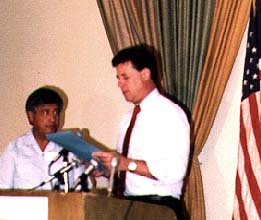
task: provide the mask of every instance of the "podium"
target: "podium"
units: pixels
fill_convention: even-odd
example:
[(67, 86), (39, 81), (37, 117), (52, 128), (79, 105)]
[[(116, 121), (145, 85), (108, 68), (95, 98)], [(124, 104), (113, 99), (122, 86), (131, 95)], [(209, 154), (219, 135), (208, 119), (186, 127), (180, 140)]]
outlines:
[(32, 192), (16, 190), (0, 190), (0, 197), (7, 196), (15, 199), (18, 197), (26, 197), (30, 198), (39, 197), (44, 197), (48, 199), (48, 220), (176, 220), (176, 216), (173, 210), (167, 207), (135, 201), (119, 199), (96, 193), (72, 192), (67, 193), (48, 191), (41, 191), (37, 190)]

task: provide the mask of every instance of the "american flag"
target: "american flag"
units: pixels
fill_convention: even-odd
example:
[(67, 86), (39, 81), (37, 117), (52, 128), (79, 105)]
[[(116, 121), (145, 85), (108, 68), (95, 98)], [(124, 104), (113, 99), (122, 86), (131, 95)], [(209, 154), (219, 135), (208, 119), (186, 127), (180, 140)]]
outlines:
[(252, 7), (250, 17), (248, 35), (247, 47), (244, 70), (241, 106), (240, 107), (240, 140), (238, 152), (238, 164), (236, 178), (235, 197), (233, 213), (233, 220), (261, 220), (261, 102), (260, 95), (261, 55), (261, 23), (260, 12), (261, 6), (260, 1), (257, 0), (255, 7)]

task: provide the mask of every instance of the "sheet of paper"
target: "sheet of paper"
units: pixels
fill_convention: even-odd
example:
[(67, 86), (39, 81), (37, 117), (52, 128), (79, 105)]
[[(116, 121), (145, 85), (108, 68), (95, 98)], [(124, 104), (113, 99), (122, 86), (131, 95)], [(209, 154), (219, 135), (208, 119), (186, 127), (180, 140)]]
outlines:
[(12, 196), (0, 196), (0, 219), (3, 220), (37, 220), (48, 220), (48, 197), (34, 197)]

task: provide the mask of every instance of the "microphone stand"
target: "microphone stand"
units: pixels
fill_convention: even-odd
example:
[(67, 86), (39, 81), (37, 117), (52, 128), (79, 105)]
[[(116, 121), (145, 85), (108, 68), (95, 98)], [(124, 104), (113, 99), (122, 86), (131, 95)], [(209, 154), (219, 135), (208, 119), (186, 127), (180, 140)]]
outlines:
[(87, 179), (89, 175), (90, 175), (92, 171), (98, 167), (98, 163), (95, 159), (91, 159), (90, 162), (89, 166), (86, 169), (76, 180), (73, 185), (71, 189), (70, 190), (71, 192), (75, 191), (78, 185), (80, 184), (81, 186), (81, 191), (86, 192), (88, 192), (89, 191), (88, 186), (88, 179)]
[[(54, 159), (49, 163), (48, 168), (48, 175), (51, 176), (52, 176), (51, 172), (51, 168), (54, 163), (61, 157), (63, 157), (63, 167), (66, 167), (68, 164), (68, 151), (65, 149), (63, 149), (57, 153), (56, 157), (52, 158)], [(69, 180), (68, 174), (64, 173), (64, 175), (57, 177), (58, 181), (53, 187), (53, 182), (50, 182), (51, 186), (51, 189), (55, 191), (59, 191), (60, 189), (60, 185), (63, 184), (67, 184)], [(69, 185), (67, 188), (69, 189)], [(65, 189), (66, 191), (66, 188)]]
[(78, 166), (78, 164), (75, 160), (74, 162), (68, 163), (69, 164), (65, 167), (63, 167), (60, 169), (54, 174), (50, 176), (49, 176), (42, 182), (38, 185), (28, 191), (32, 191), (38, 188), (43, 186), (47, 183), (52, 181), (55, 177), (56, 178), (59, 180), (60, 176), (63, 175), (63, 174), (68, 172), (76, 166)]
[(118, 166), (119, 158), (116, 156), (112, 158), (111, 163), (112, 168), (110, 172), (110, 175), (108, 187), (107, 192), (108, 190), (108, 197), (111, 197), (112, 195), (113, 188), (114, 182), (114, 178), (117, 166)]
[[(69, 190), (69, 175), (67, 170), (66, 173), (65, 171), (63, 175), (64, 187), (64, 191), (66, 194)], [(68, 164), (68, 151), (67, 154), (66, 153), (63, 157), (63, 164), (65, 168)]]

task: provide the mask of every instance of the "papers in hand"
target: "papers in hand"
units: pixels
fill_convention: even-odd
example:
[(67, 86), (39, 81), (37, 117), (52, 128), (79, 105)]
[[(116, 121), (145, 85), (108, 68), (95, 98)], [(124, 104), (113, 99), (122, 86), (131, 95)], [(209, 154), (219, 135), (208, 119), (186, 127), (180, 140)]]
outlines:
[[(46, 136), (48, 140), (54, 142), (58, 144), (62, 147), (78, 156), (78, 157), (86, 162), (89, 162), (92, 158), (91, 154), (94, 152), (102, 151), (91, 144), (85, 141), (80, 137), (71, 131), (61, 131), (63, 132), (59, 132), (48, 134)], [(101, 170), (102, 170), (105, 168), (101, 166), (97, 167)]]

